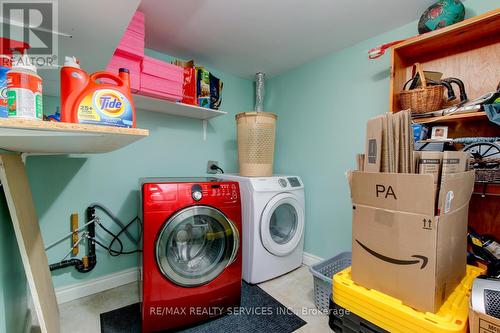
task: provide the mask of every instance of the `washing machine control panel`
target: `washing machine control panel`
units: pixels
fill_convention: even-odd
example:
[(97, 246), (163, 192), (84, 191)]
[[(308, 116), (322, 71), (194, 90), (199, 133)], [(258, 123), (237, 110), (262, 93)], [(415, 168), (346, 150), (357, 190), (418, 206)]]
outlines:
[(203, 195), (202, 191), (202, 187), (200, 185), (196, 184), (191, 187), (191, 198), (192, 196), (193, 200), (198, 201), (202, 199)]
[(238, 204), (240, 197), (238, 183), (234, 182), (225, 182), (175, 183), (153, 183), (145, 184), (143, 190), (143, 208), (151, 211), (164, 210), (165, 203), (170, 202), (170, 203), (177, 202), (185, 205), (194, 204), (208, 205), (217, 204), (222, 204), (231, 205)]
[(228, 200), (234, 200), (238, 199), (239, 195), (239, 193), (237, 185), (233, 183), (222, 183), (218, 184), (209, 184), (207, 185), (208, 189), (208, 193), (211, 197), (224, 198)]

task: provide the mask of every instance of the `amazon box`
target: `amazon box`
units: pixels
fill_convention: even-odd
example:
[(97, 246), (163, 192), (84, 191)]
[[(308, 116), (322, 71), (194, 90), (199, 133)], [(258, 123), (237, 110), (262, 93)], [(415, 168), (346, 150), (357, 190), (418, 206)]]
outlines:
[(409, 174), (352, 172), (351, 185), (351, 195), (353, 204), (352, 247), (352, 277), (355, 282), (367, 288), (376, 290), (399, 299), (405, 304), (423, 312), (436, 312), (463, 278), (466, 271), (466, 245), (468, 205), (473, 190), (474, 171), (449, 174), (441, 184), (437, 208), (434, 198), (435, 179), (432, 174)]

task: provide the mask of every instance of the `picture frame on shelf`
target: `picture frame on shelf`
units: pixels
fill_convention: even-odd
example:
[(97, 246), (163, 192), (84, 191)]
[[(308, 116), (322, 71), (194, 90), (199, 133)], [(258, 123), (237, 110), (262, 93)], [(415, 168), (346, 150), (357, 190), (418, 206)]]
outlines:
[(442, 140), (446, 140), (448, 137), (448, 126), (434, 126), (433, 128), (432, 126), (431, 139), (432, 140), (437, 140), (441, 141)]

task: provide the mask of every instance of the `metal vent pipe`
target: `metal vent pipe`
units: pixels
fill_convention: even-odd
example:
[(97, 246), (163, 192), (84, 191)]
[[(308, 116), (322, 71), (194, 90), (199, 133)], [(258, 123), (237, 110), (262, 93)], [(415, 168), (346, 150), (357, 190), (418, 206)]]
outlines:
[(264, 99), (265, 89), (265, 74), (260, 72), (259, 71), (256, 75), (255, 86), (256, 90), (255, 105), (255, 111), (260, 112), (260, 111), (264, 111)]

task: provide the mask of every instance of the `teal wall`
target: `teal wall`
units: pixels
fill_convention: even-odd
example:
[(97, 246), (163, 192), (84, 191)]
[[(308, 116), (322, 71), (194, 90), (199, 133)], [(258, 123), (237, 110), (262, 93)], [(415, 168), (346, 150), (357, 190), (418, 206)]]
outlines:
[[(364, 127), (367, 119), (388, 109), (389, 55), (375, 61), (367, 61), (366, 50), (383, 43), (416, 34), (416, 22), (407, 25), (306, 64), (270, 80), (267, 85), (266, 108), (279, 114), (276, 151), (276, 172), (301, 175), (306, 185), (307, 203), (306, 251), (326, 258), (350, 247), (350, 202), (344, 172), (354, 167), (354, 155), (363, 150)], [(129, 220), (137, 214), (137, 179), (146, 176), (188, 176), (204, 174), (208, 158), (219, 160), (226, 170), (237, 170), (234, 114), (253, 108), (253, 83), (225, 73), (214, 71), (224, 82), (222, 109), (230, 114), (209, 121), (207, 140), (202, 139), (202, 121), (137, 110), (138, 127), (150, 129), (151, 136), (115, 152), (99, 155), (28, 157), (27, 167), (44, 240), (47, 245), (69, 231), (69, 217), (72, 212), (80, 212), (80, 224), (83, 224), (84, 208), (90, 203), (96, 201), (108, 205), (122, 220)], [(3, 194), (0, 199), (0, 332), (20, 332), (27, 312), (26, 297), (26, 281)], [(136, 266), (137, 256), (110, 257), (100, 248), (96, 270), (84, 275), (70, 268), (55, 272), (52, 277), (56, 288)], [(473, 16), (498, 7), (498, 0), (467, 0), (468, 16)], [(69, 240), (47, 251), (50, 262), (57, 262), (70, 248)], [(58, 98), (45, 97), (44, 101), (46, 113), (53, 113), (58, 103)], [(171, 58), (149, 50), (148, 54), (168, 60)], [(127, 240), (124, 247), (132, 248)], [(106, 225), (113, 226), (109, 220), (105, 220)]]
[(0, 187), (0, 332), (22, 332), (27, 314), (27, 283), (23, 267), (12, 224), (10, 220), (3, 190)]
[[(44, 241), (48, 245), (70, 231), (70, 214), (77, 211), (80, 215), (80, 225), (84, 225), (85, 209), (91, 202), (98, 202), (107, 206), (124, 221), (128, 221), (138, 214), (138, 178), (150, 176), (196, 176), (205, 174), (207, 160), (219, 160), (224, 167), (236, 169), (237, 157), (234, 114), (250, 109), (253, 104), (253, 82), (213, 70), (212, 72), (224, 81), (222, 110), (227, 111), (227, 115), (210, 120), (208, 124), (206, 141), (203, 140), (203, 132), (202, 121), (141, 110), (137, 110), (137, 128), (150, 129), (150, 136), (120, 150), (106, 154), (58, 156), (34, 156), (28, 158), (27, 168)], [(98, 247), (98, 264), (94, 270), (86, 274), (78, 273), (73, 267), (52, 272), (55, 287), (72, 284), (137, 266), (138, 255), (124, 255), (117, 257), (110, 257), (106, 250)], [(69, 239), (46, 251), (51, 263), (60, 261), (70, 248)], [(44, 97), (45, 113), (54, 113), (59, 101), (57, 97)], [(97, 227), (99, 237), (106, 245), (110, 240), (103, 230)], [(149, 55), (170, 61), (170, 57), (148, 50)], [(116, 226), (108, 219), (104, 219), (105, 225), (116, 231)], [(124, 236), (126, 250), (136, 247)], [(132, 228), (136, 235), (139, 228)]]
[[(266, 110), (278, 113), (275, 171), (284, 174), (296, 174), (302, 177), (306, 188), (306, 220), (305, 251), (326, 258), (351, 248), (351, 204), (345, 172), (355, 167), (355, 154), (364, 151), (365, 124), (369, 118), (388, 111), (389, 105), (389, 87), (390, 53), (377, 60), (368, 60), (367, 55), (368, 50), (381, 44), (415, 35), (417, 31), (417, 21), (362, 42), (350, 47), (300, 66), (268, 81), (266, 87)], [(467, 9), (467, 16), (474, 16), (499, 7), (499, 0), (469, 0), (465, 2)]]

